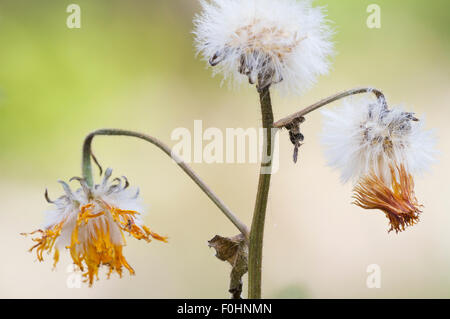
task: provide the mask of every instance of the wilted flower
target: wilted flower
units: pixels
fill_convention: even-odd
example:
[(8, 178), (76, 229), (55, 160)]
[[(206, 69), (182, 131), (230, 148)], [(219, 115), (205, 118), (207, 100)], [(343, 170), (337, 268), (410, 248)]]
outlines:
[(251, 84), (257, 83), (259, 91), (272, 84), (278, 84), (282, 91), (292, 93), (302, 93), (314, 84), (318, 75), (327, 74), (329, 67), (328, 58), (334, 49), (330, 39), (332, 32), (327, 24), (321, 8), (312, 6), (310, 0), (297, 1), (293, 0), (213, 0), (201, 2), (204, 11), (194, 19), (197, 51), (213, 66), (217, 66), (215, 73), (223, 73), (224, 78), (233, 78), (240, 83), (246, 76)]
[(40, 234), (40, 237), (32, 239), (37, 243), (30, 250), (36, 250), (38, 260), (43, 261), (44, 252), (50, 253), (54, 250), (54, 267), (59, 259), (59, 251), (64, 248), (68, 249), (75, 265), (82, 271), (91, 286), (95, 275), (98, 280), (98, 271), (101, 265), (109, 266), (108, 279), (111, 273), (116, 272), (121, 276), (123, 266), (133, 275), (134, 271), (121, 252), (125, 243), (125, 232), (137, 239), (143, 239), (148, 242), (153, 238), (167, 243), (167, 238), (150, 231), (143, 223), (141, 217), (142, 207), (138, 198), (138, 191), (130, 189), (127, 177), (117, 178), (110, 181), (112, 170), (107, 168), (101, 184), (89, 187), (83, 178), (71, 178), (80, 182), (82, 187), (73, 192), (66, 183), (61, 181), (65, 194), (54, 201), (50, 201), (46, 191), (46, 199), (55, 205), (54, 209), (47, 211), (45, 226), (41, 229), (35, 231), (30, 234)]
[(383, 211), (390, 222), (391, 227), (389, 231), (395, 230), (397, 232), (405, 230), (406, 226), (411, 226), (419, 221), (419, 214), (422, 212), (415, 196), (414, 191), (414, 183), (412, 175), (408, 174), (403, 165), (401, 167), (391, 168), (392, 180), (391, 185), (385, 183), (385, 181), (373, 173), (362, 178), (358, 185), (354, 188), (355, 194), (355, 204), (365, 209), (379, 209)]
[(428, 168), (434, 160), (434, 139), (431, 132), (423, 130), (423, 122), (418, 120), (413, 113), (405, 112), (398, 108), (388, 109), (384, 99), (380, 98), (375, 101), (365, 98), (356, 101), (352, 99), (344, 102), (344, 106), (335, 111), (322, 111), (326, 118), (323, 137), (323, 141), (327, 148), (326, 153), (330, 165), (341, 169), (343, 183), (353, 178), (358, 184), (354, 190), (357, 205), (367, 209), (379, 209), (385, 212), (391, 223), (391, 230), (399, 231), (404, 230), (405, 226), (412, 225), (417, 222), (421, 207), (415, 198), (413, 175), (421, 172)]

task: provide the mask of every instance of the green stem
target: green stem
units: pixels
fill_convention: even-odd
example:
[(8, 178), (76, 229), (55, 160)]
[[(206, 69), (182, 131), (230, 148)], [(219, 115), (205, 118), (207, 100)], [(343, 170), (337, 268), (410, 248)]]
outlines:
[(127, 136), (141, 139), (151, 143), (160, 149), (174, 160), (182, 169), (200, 188), (216, 205), (224, 214), (238, 229), (248, 240), (248, 227), (242, 222), (239, 219), (225, 204), (202, 180), (180, 157), (173, 153), (171, 149), (166, 145), (164, 143), (153, 137), (145, 134), (126, 130), (116, 129), (101, 129), (91, 133), (86, 137), (83, 145), (82, 166), (82, 174), (89, 186), (93, 186), (91, 155), (91, 146), (93, 138), (98, 135), (119, 136)]
[(82, 174), (88, 186), (91, 187), (93, 186), (92, 163), (91, 165), (91, 147), (92, 141), (95, 135), (94, 133), (90, 133), (85, 139), (83, 144), (82, 161)]
[(263, 242), (265, 218), (271, 175), (271, 170), (273, 150), (272, 132), (274, 119), (273, 115), (269, 88), (267, 87), (260, 92), (260, 100), (262, 116), (262, 122), (264, 130), (263, 159), (267, 155), (269, 160), (266, 162), (262, 160), (261, 164), (259, 180), (255, 205), (251, 229), (250, 233), (248, 275), (249, 280), (248, 295), (249, 299), (261, 299), (261, 283)]

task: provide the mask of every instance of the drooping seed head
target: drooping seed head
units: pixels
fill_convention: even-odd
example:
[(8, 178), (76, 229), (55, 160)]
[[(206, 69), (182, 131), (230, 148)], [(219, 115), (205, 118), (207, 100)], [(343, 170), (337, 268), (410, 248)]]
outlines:
[(46, 192), (46, 199), (56, 207), (47, 211), (45, 226), (29, 234), (36, 234), (40, 236), (33, 239), (36, 243), (29, 251), (35, 250), (39, 261), (43, 261), (43, 254), (54, 252), (54, 267), (59, 259), (59, 253), (61, 249), (68, 249), (75, 265), (82, 271), (87, 282), (92, 286), (95, 276), (98, 280), (98, 271), (101, 266), (109, 267), (108, 278), (111, 273), (116, 272), (121, 276), (124, 266), (132, 275), (135, 271), (128, 263), (122, 253), (126, 233), (135, 238), (150, 242), (152, 238), (166, 242), (167, 239), (149, 230), (143, 223), (141, 216), (143, 208), (138, 197), (138, 191), (129, 187), (129, 181), (124, 177), (110, 180), (112, 169), (107, 169), (101, 183), (92, 187), (88, 186), (84, 179), (76, 177), (71, 179), (79, 182), (81, 187), (74, 191), (64, 182), (60, 181), (65, 194), (52, 202)]
[(323, 111), (325, 122), (322, 140), (326, 147), (326, 153), (329, 165), (341, 170), (341, 178), (345, 182), (351, 179), (357, 182), (354, 191), (355, 204), (365, 209), (378, 209), (384, 212), (390, 223), (391, 227), (390, 231), (395, 230), (397, 233), (418, 222), (421, 208), (415, 196), (413, 175), (426, 170), (434, 160), (436, 152), (434, 148), (435, 142), (431, 132), (423, 129), (423, 121), (419, 121), (413, 113), (404, 111), (399, 108), (388, 109), (384, 99), (371, 100), (367, 98), (346, 100), (341, 108), (331, 111)]
[(390, 166), (403, 165), (408, 173), (415, 175), (424, 171), (429, 168), (435, 157), (435, 141), (431, 131), (424, 130), (424, 121), (419, 121), (413, 113), (406, 112), (397, 107), (388, 109), (383, 100), (374, 100), (368, 97), (345, 100), (342, 106), (333, 110), (326, 110), (322, 111), (325, 118), (322, 136), (322, 141), (325, 147), (325, 153), (329, 165), (340, 170), (342, 181), (356, 180), (373, 172), (382, 178), (389, 184), (391, 173)]

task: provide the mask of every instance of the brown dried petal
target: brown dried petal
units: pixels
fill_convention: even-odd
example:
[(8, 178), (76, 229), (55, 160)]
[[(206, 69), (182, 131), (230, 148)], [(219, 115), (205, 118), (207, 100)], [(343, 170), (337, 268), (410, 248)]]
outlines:
[(230, 238), (217, 235), (208, 242), (209, 247), (213, 247), (216, 251), (216, 257), (221, 260), (227, 262), (233, 267), (230, 275), (230, 287), (229, 291), (232, 295), (232, 299), (240, 299), (242, 290), (242, 277), (248, 270), (248, 246), (244, 236), (241, 234)]

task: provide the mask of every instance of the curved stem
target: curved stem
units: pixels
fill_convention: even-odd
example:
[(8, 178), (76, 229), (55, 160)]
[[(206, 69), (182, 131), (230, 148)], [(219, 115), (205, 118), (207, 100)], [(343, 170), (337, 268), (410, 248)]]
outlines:
[(260, 98), (263, 126), (264, 130), (263, 159), (267, 157), (267, 161), (262, 160), (259, 179), (257, 194), (252, 223), (250, 235), (248, 273), (249, 279), (248, 295), (249, 299), (257, 299), (261, 298), (262, 259), (263, 244), (264, 228), (266, 211), (271, 175), (271, 159), (273, 152), (272, 129), (274, 120), (273, 115), (269, 88), (267, 87), (260, 92)]
[(248, 240), (249, 233), (247, 226), (242, 222), (239, 219), (225, 204), (202, 180), (180, 157), (173, 153), (169, 147), (159, 140), (149, 135), (131, 131), (118, 129), (100, 129), (91, 133), (86, 137), (83, 145), (82, 170), (83, 176), (90, 187), (93, 185), (91, 157), (91, 146), (93, 138), (98, 135), (105, 135), (126, 136), (138, 138), (149, 142), (157, 147), (173, 159), (181, 168), (200, 188), (216, 205), (224, 214), (239, 230)]
[(274, 128), (281, 128), (285, 127), (289, 125), (296, 120), (326, 105), (335, 101), (346, 97), (352, 95), (363, 93), (374, 93), (378, 99), (382, 100), (382, 103), (386, 104), (386, 100), (384, 94), (380, 91), (374, 88), (357, 88), (338, 93), (322, 100), (300, 111), (286, 117), (274, 123)]

